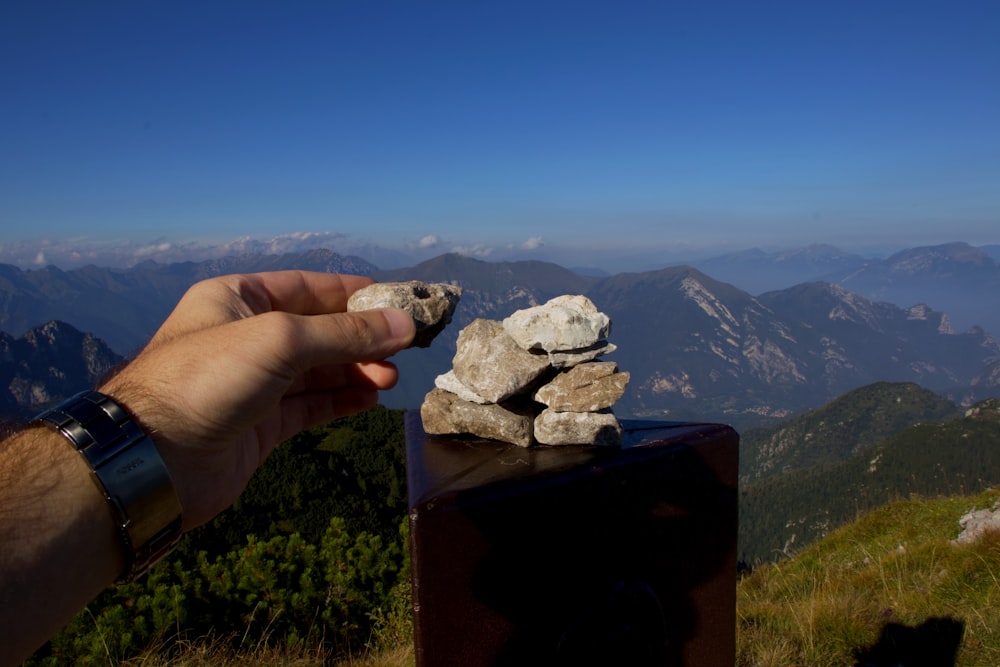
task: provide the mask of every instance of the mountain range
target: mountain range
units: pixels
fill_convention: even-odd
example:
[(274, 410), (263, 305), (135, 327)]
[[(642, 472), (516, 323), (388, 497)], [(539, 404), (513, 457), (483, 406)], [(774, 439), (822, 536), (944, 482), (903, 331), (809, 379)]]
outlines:
[[(655, 271), (600, 276), (584, 275), (545, 261), (486, 262), (448, 253), (409, 268), (384, 271), (359, 258), (341, 256), (328, 249), (282, 255), (256, 255), (172, 264), (143, 263), (129, 269), (98, 268), (25, 270), (0, 264), (0, 329), (16, 334), (57, 319), (107, 341), (112, 349), (127, 354), (139, 348), (151, 335), (189, 285), (200, 279), (226, 273), (294, 268), (370, 275), (380, 280), (417, 280), (459, 283), (465, 290), (453, 322), (429, 349), (403, 351), (394, 359), (403, 371), (400, 385), (383, 396), (388, 407), (418, 407), (436, 375), (450, 369), (457, 332), (477, 317), (500, 319), (515, 311), (566, 293), (586, 294), (614, 322), (610, 339), (619, 349), (607, 358), (631, 373), (631, 383), (615, 410), (623, 416), (665, 419), (725, 421), (740, 427), (768, 423), (822, 404), (850, 390), (876, 381), (915, 382), (964, 404), (1000, 393), (1000, 344), (981, 327), (954, 332), (947, 314), (916, 300), (902, 306), (869, 299), (834, 282), (812, 281), (756, 295), (690, 266), (674, 266)], [(963, 253), (952, 246), (915, 250), (907, 256), (916, 285), (930, 283), (949, 261), (973, 271), (980, 266), (980, 280), (988, 282), (996, 262), (976, 249)], [(808, 256), (828, 257), (821, 248)]]
[(734, 284), (753, 294), (782, 289), (801, 283), (819, 281), (835, 284), (874, 301), (886, 301), (904, 306), (922, 303), (946, 312), (957, 331), (979, 326), (990, 332), (1000, 331), (1000, 245), (974, 247), (966, 243), (956, 242), (940, 245), (904, 249), (885, 258), (870, 258), (846, 252), (832, 246), (819, 244), (801, 248), (771, 252), (753, 249), (693, 262), (694, 266), (718, 279)]

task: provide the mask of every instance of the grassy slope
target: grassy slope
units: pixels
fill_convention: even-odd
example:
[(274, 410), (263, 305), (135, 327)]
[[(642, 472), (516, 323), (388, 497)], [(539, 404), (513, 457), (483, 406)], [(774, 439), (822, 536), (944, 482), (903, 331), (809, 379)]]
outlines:
[[(973, 497), (900, 501), (874, 511), (807, 548), (792, 559), (759, 568), (738, 583), (738, 666), (829, 667), (856, 664), (857, 651), (875, 644), (890, 622), (914, 629), (932, 619), (949, 618), (965, 627), (955, 667), (1000, 664), (1000, 534), (988, 534), (972, 545), (960, 546), (950, 543), (960, 531), (959, 518), (972, 509), (990, 508), (1000, 500), (1000, 490), (994, 489)], [(926, 653), (941, 645), (937, 638), (919, 649)]]

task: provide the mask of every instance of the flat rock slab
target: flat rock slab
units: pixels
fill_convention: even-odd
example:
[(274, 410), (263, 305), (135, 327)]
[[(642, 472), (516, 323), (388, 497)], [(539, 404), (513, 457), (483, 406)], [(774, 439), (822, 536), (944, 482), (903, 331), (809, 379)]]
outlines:
[(567, 368), (596, 359), (604, 355), (614, 352), (618, 347), (614, 344), (610, 343), (606, 340), (602, 340), (587, 348), (575, 350), (550, 352), (548, 355), (550, 364), (553, 368), (558, 369)]
[(349, 312), (368, 310), (387, 307), (399, 308), (410, 314), (416, 324), (416, 333), (411, 347), (429, 347), (434, 338), (451, 322), (452, 316), (462, 294), (462, 288), (445, 283), (427, 283), (418, 281), (396, 282), (375, 283), (357, 291), (349, 298), (347, 308)]
[(429, 434), (442, 435), (453, 435), (470, 434), (483, 438), (497, 440), (523, 447), (527, 447), (534, 443), (532, 430), (535, 413), (528, 407), (522, 408), (492, 404), (481, 404), (463, 400), (453, 393), (435, 387), (426, 396), (420, 412), (424, 430)]
[(550, 408), (542, 411), (534, 420), (534, 436), (538, 443), (549, 445), (566, 445), (589, 444), (600, 446), (621, 446), (623, 439), (623, 430), (615, 415), (610, 412), (558, 412)]
[(553, 380), (539, 388), (534, 395), (535, 400), (546, 405), (553, 410), (565, 412), (595, 412), (612, 407), (623, 395), (630, 376), (626, 373), (618, 373), (616, 362), (591, 362), (580, 364), (558, 374)]

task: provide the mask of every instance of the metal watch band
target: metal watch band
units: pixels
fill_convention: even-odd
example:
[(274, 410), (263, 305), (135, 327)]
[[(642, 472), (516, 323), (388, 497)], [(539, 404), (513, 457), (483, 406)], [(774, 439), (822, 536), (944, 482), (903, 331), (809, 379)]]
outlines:
[(118, 582), (131, 581), (141, 575), (175, 547), (181, 535), (181, 505), (163, 460), (153, 442), (125, 409), (107, 395), (94, 391), (85, 391), (36, 416), (33, 422), (45, 423), (53, 427), (68, 439), (90, 464), (96, 483), (113, 508), (121, 537), (125, 544), (128, 561)]

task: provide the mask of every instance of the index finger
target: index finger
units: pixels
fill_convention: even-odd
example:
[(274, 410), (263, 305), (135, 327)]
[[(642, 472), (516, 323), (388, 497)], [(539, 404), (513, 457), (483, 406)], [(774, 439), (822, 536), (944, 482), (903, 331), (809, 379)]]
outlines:
[(290, 270), (230, 276), (231, 286), (255, 314), (271, 311), (280, 311), (303, 315), (313, 315), (346, 311), (348, 297), (357, 290), (375, 282), (370, 278), (356, 275)]
[(374, 281), (367, 277), (303, 271), (278, 271), (262, 273), (226, 275), (201, 281), (191, 286), (149, 343), (158, 344), (185, 334), (272, 311), (282, 311), (294, 314), (311, 315), (344, 312), (350, 294)]

